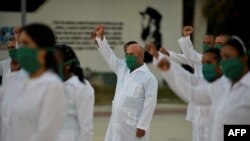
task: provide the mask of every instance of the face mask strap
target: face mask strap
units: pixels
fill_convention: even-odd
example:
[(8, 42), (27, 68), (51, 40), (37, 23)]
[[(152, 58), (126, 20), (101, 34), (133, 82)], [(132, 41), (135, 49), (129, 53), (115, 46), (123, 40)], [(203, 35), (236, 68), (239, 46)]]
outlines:
[[(65, 62), (61, 64), (59, 64), (59, 75), (61, 78), (62, 80), (63, 78), (63, 66), (69, 64), (73, 63), (74, 62), (78, 62), (78, 60), (76, 59), (72, 59), (70, 60)], [(79, 65), (79, 63), (76, 64)]]

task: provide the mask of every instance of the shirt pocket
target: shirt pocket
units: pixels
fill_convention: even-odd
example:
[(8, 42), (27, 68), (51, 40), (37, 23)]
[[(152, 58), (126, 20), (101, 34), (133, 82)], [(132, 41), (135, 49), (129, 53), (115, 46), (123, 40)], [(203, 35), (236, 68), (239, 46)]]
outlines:
[(127, 92), (128, 92), (124, 100), (122, 111), (123, 115), (122, 116), (123, 121), (127, 124), (132, 126), (136, 126), (137, 123), (139, 119), (141, 112), (143, 108), (144, 103), (144, 99), (142, 85), (137, 83), (132, 82), (131, 84), (130, 82)]
[(142, 84), (134, 82), (130, 82), (127, 86), (126, 89), (127, 87), (127, 94), (126, 95), (130, 97), (135, 97), (136, 98), (143, 97), (143, 92), (144, 92)]

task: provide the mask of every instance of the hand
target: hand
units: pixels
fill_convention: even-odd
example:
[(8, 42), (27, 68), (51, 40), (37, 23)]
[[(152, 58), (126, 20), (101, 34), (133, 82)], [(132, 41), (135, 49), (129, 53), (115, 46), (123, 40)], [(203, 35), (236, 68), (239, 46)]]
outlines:
[(145, 136), (145, 130), (144, 130), (137, 128), (136, 135), (136, 136), (140, 138), (144, 136)]
[(163, 71), (165, 71), (169, 70), (170, 66), (170, 65), (169, 61), (165, 58), (162, 58), (158, 64), (159, 69)]
[(101, 39), (102, 40), (103, 40), (104, 32), (104, 26), (102, 25), (98, 25), (94, 28), (96, 29), (92, 32), (91, 37), (91, 39), (95, 39), (97, 37)]
[(150, 44), (147, 44), (145, 48), (148, 53), (153, 56), (157, 58), (158, 60), (159, 55), (157, 50), (154, 44), (152, 43), (148, 43)]
[(170, 56), (169, 52), (163, 47), (162, 46), (159, 50), (160, 52), (168, 56)]
[(189, 36), (193, 33), (193, 27), (191, 26), (185, 26), (183, 29), (183, 35), (184, 37)]

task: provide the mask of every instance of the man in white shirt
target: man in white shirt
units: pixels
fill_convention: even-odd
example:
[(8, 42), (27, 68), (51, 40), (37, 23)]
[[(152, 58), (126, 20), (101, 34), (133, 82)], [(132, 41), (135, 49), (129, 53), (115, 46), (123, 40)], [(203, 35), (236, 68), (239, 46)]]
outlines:
[(18, 35), (20, 31), (20, 27), (15, 27), (13, 30), (15, 37), (9, 39), (8, 43), (7, 41), (7, 45), (9, 52), (9, 56), (6, 58), (0, 61), (0, 76), (2, 76), (2, 84), (3, 84), (8, 80), (11, 75), (11, 71), (12, 72), (20, 70), (20, 67), (16, 60), (16, 47), (17, 45)]
[(125, 60), (117, 58), (111, 49), (104, 35), (104, 26), (97, 26), (93, 32), (92, 37), (98, 45), (98, 50), (111, 69), (114, 71), (117, 76), (117, 82), (115, 95), (112, 106), (112, 113), (110, 121), (105, 138), (105, 141), (147, 141), (149, 138), (149, 129), (151, 120), (156, 106), (157, 100), (157, 94), (158, 84), (157, 80), (151, 72), (143, 61), (144, 57), (144, 50), (140, 45), (135, 42), (131, 42), (125, 45)]

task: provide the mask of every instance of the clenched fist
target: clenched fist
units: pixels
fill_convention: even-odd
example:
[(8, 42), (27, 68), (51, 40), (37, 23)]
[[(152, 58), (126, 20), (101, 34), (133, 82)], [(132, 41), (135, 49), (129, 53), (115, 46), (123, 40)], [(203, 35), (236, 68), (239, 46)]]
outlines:
[(91, 39), (95, 39), (97, 37), (101, 39), (102, 40), (103, 40), (104, 32), (104, 26), (102, 25), (97, 25), (91, 35)]
[(193, 33), (193, 27), (191, 26), (185, 26), (183, 29), (183, 35), (184, 37), (189, 36)]

